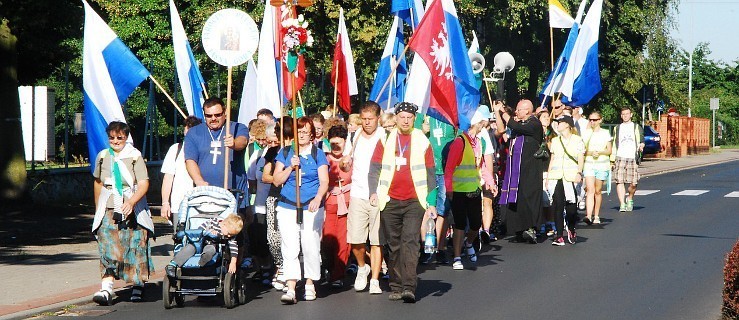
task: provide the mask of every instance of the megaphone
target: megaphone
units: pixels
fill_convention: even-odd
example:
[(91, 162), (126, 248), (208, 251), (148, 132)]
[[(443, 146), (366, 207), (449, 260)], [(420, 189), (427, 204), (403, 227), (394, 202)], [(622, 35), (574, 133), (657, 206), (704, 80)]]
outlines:
[(495, 55), (494, 60), (494, 65), (493, 70), (488, 76), (482, 79), (486, 82), (486, 87), (489, 95), (490, 91), (487, 85), (488, 82), (494, 82), (496, 87), (495, 88), (495, 100), (500, 101), (504, 101), (504, 85), (505, 73), (509, 72), (514, 69), (515, 65), (515, 60), (512, 55), (508, 52), (500, 52)]
[(467, 54), (469, 58), (472, 66), (472, 70), (474, 74), (478, 74), (482, 72), (485, 66), (485, 58), (479, 53), (475, 52), (471, 52)]

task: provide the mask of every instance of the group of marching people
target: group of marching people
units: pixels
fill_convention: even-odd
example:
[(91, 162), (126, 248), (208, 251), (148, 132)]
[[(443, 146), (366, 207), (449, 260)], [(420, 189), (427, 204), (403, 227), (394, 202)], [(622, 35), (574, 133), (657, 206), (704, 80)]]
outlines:
[[(283, 291), (280, 301), (285, 304), (297, 303), (298, 283), (302, 283), (303, 301), (316, 300), (316, 281), (323, 280), (340, 289), (348, 272), (356, 273), (353, 289), (381, 295), (380, 278), (389, 278), (390, 300), (416, 302), (417, 263), (451, 264), (454, 271), (476, 263), (480, 247), (507, 233), (515, 234), (514, 241), (536, 243), (550, 235), (556, 247), (575, 242), (578, 204), (583, 198), (586, 211), (584, 223), (599, 224), (602, 189), (611, 175), (618, 186), (621, 211), (631, 211), (638, 177), (636, 159), (643, 142), (640, 127), (630, 122), (630, 109), (621, 111), (623, 121), (612, 140), (609, 130), (600, 127), (602, 116), (594, 110), (585, 121), (580, 108), (573, 109), (556, 100), (551, 103), (551, 111), (543, 107), (534, 112), (532, 101), (522, 100), (512, 109), (497, 101), (492, 107), (480, 105), (464, 132), (433, 116), (419, 115), (417, 106), (403, 101), (395, 105), (392, 113), (383, 113), (379, 105), (369, 100), (345, 120), (327, 113), (292, 119), (288, 116), (276, 120), (268, 109), (261, 109), (248, 126), (233, 121), (225, 134), (224, 103), (215, 97), (204, 102), (205, 123), (194, 117), (187, 118), (184, 143), (171, 146), (163, 166), (162, 217), (175, 217), (185, 192), (193, 186), (222, 185), (224, 174), (229, 175), (230, 188), (247, 191), (236, 221), (216, 221), (211, 225), (228, 237), (244, 228), (247, 246), (239, 251), (239, 262), (256, 270), (253, 279)], [(129, 188), (120, 176), (120, 165), (99, 160), (102, 168), (95, 169), (96, 185), (114, 196), (99, 209), (103, 228), (95, 229), (100, 245), (103, 286), (93, 299), (100, 304), (110, 303), (113, 277), (133, 281), (139, 298), (152, 267), (148, 245), (148, 223), (129, 223), (128, 228), (118, 225), (112, 212), (120, 192), (124, 216), (136, 210), (132, 206), (145, 195), (148, 177), (139, 168), (144, 161), (125, 166), (135, 169), (138, 188)], [(112, 128), (109, 159), (117, 160), (129, 132)], [(422, 253), (421, 245), (430, 225), (436, 234), (436, 253)], [(138, 247), (136, 256), (120, 256), (125, 249), (108, 247), (126, 237), (123, 246)], [(224, 173), (224, 152), (231, 154), (229, 171)], [(447, 234), (452, 241), (451, 256), (447, 256)]]

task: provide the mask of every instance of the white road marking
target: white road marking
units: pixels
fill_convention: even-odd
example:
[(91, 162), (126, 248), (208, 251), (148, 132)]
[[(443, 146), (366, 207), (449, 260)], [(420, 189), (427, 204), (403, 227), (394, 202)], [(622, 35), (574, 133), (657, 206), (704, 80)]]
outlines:
[(739, 198), (739, 191), (735, 191), (725, 195), (724, 197), (728, 197)]
[(658, 192), (661, 190), (637, 190), (635, 193), (636, 196), (641, 196), (653, 194)]
[(709, 192), (709, 190), (685, 190), (678, 192), (671, 195), (684, 196), (696, 196), (701, 195), (705, 193)]

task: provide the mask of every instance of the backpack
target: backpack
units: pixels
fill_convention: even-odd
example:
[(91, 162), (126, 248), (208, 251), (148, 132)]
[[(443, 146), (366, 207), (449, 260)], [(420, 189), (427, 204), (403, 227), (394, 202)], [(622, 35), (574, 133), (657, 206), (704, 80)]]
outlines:
[[(312, 144), (311, 149), (311, 155), (315, 163), (319, 162), (317, 160), (318, 149), (315, 144)], [(291, 146), (289, 147), (283, 147), (280, 152), (282, 153), (283, 157), (287, 158), (287, 156), (292, 148)]]

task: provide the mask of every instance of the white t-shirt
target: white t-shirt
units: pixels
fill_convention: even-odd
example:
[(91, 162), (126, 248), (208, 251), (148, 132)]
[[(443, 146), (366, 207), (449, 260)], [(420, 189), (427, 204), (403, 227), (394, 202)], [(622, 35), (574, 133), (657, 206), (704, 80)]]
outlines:
[[(186, 193), (194, 187), (193, 181), (186, 169), (185, 163), (184, 148), (177, 155), (178, 144), (174, 144), (169, 149), (163, 161), (161, 172), (165, 174), (172, 174), (174, 178), (170, 199), (170, 205), (172, 213), (178, 213), (180, 205)], [(166, 201), (168, 199), (162, 199), (162, 201)]]
[(254, 160), (250, 165), (247, 172), (247, 180), (257, 180), (256, 189), (256, 194), (254, 202), (254, 208), (256, 213), (262, 214), (266, 214), (266, 200), (269, 194), (271, 184), (262, 182), (263, 171), (265, 164), (264, 154), (267, 149), (262, 149), (254, 154)]
[(358, 132), (355, 137), (355, 141), (353, 157), (352, 176), (352, 184), (350, 194), (351, 197), (362, 198), (360, 199), (369, 200), (370, 193), (368, 182), (368, 177), (371, 159), (377, 144), (377, 142), (386, 137), (384, 129), (379, 126), (370, 138), (363, 137), (362, 132)]
[(576, 127), (579, 135), (583, 136), (584, 132), (591, 129), (588, 127), (589, 121), (588, 119), (584, 117), (580, 117), (580, 118), (576, 120)]
[(630, 159), (635, 159), (636, 151), (636, 146), (635, 127), (633, 122), (629, 122), (627, 123), (623, 123), (619, 125), (618, 130), (618, 148), (616, 156), (621, 158)]

